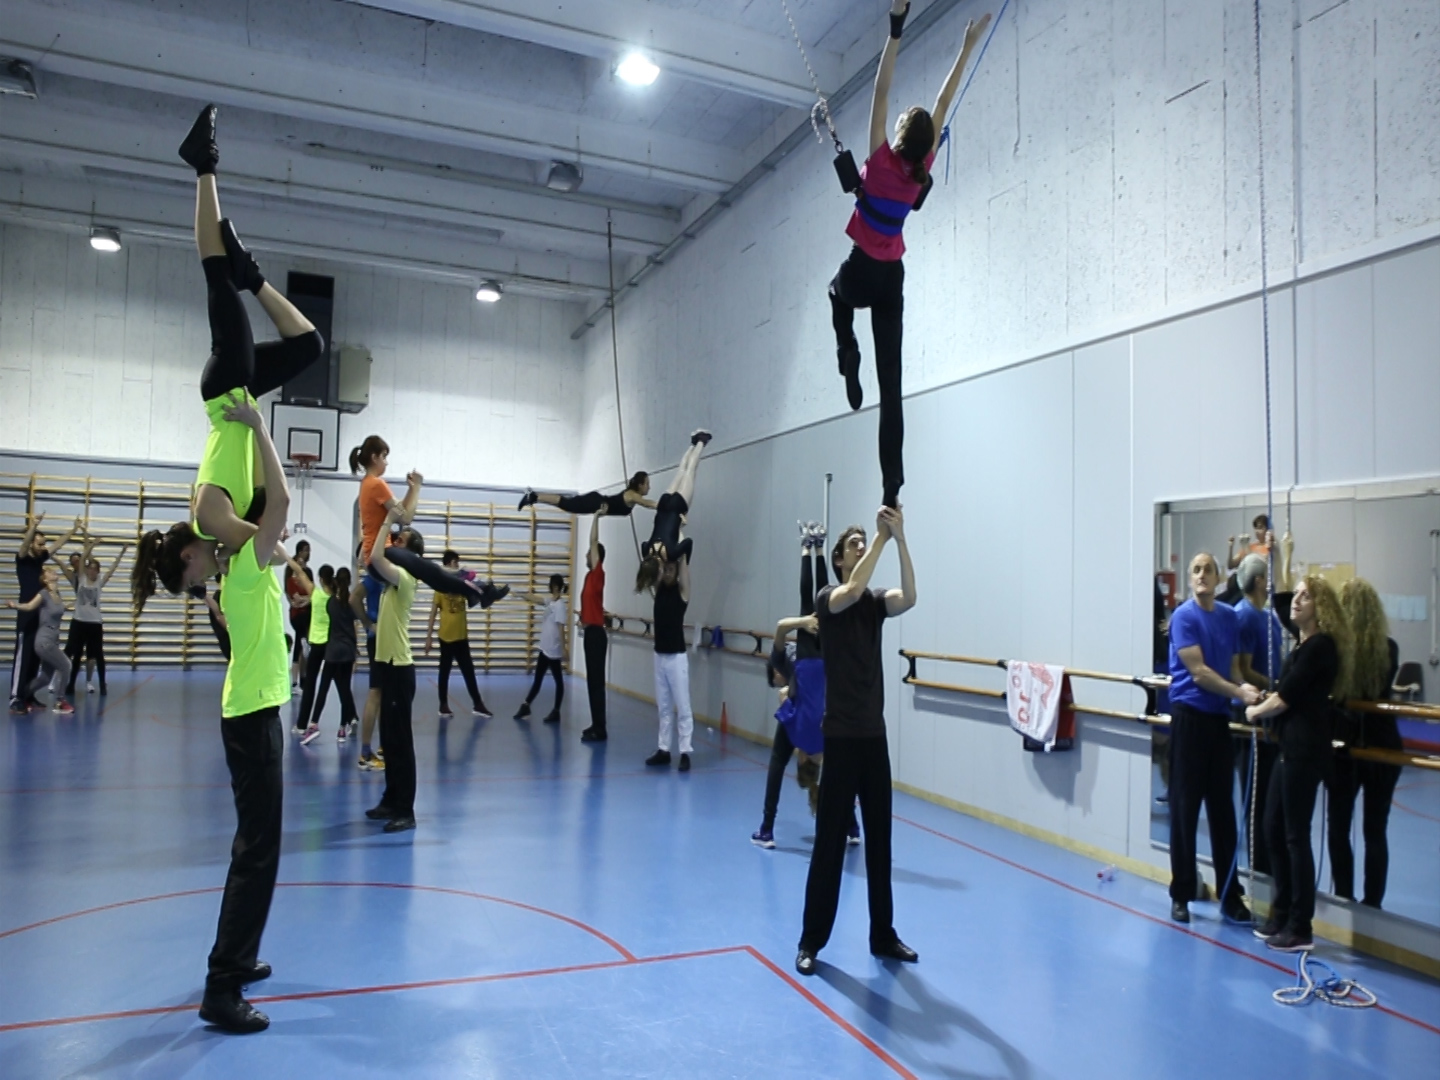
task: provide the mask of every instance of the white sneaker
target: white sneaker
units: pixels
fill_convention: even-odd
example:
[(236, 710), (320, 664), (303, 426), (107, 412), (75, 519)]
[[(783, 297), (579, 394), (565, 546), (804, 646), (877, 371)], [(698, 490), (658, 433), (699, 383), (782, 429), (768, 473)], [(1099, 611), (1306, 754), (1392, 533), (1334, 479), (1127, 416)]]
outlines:
[(87, 693), (92, 694), (96, 693), (97, 689), (96, 684), (92, 681), (87, 682)]
[(302, 736), (306, 733), (307, 729), (296, 725), (291, 727), (291, 735)]
[(309, 725), (300, 741), (300, 745), (308, 745), (319, 737), (320, 733), (320, 727), (316, 722)]

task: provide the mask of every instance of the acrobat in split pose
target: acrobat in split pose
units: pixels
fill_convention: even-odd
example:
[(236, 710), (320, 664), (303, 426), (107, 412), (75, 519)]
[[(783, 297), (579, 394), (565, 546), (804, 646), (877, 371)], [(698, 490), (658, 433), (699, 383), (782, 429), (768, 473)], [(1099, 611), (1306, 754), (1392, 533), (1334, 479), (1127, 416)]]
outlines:
[[(752, 844), (768, 849), (775, 848), (774, 827), (784, 773), (792, 757), (798, 754), (797, 783), (808, 792), (811, 814), (817, 814), (824, 743), (821, 724), (825, 708), (825, 670), (814, 605), (819, 591), (828, 587), (824, 527), (816, 522), (801, 523), (800, 616), (779, 620), (767, 668), (770, 685), (780, 691), (760, 829), (751, 835)], [(851, 845), (860, 843), (860, 831), (852, 810), (846, 837)], [(792, 647), (788, 642), (792, 632), (797, 640)]]
[(675, 477), (666, 493), (656, 503), (651, 537), (641, 545), (641, 561), (637, 571), (636, 593), (654, 588), (660, 580), (665, 564), (689, 558), (692, 547), (691, 541), (680, 537), (683, 519), (688, 514), (693, 497), (696, 474), (703, 450), (713, 436), (702, 428), (692, 433), (690, 446), (682, 458)]
[(650, 488), (648, 472), (640, 471), (634, 474), (621, 492), (611, 495), (604, 495), (597, 491), (576, 495), (565, 495), (528, 490), (519, 502), (518, 509), (523, 510), (537, 503), (555, 506), (567, 513), (578, 515), (589, 515), (597, 513), (603, 507), (607, 515), (613, 517), (629, 516), (637, 505), (654, 510), (656, 503), (646, 498)]
[(967, 26), (961, 52), (945, 81), (931, 112), (914, 105), (896, 119), (894, 143), (887, 140), (887, 113), (890, 88), (908, 3), (898, 0), (891, 6), (891, 34), (882, 52), (874, 86), (869, 132), (870, 155), (860, 171), (862, 185), (846, 231), (855, 244), (829, 286), (840, 373), (845, 379), (850, 408), (859, 409), (864, 401), (859, 376), (860, 351), (853, 327), (855, 309), (870, 308), (880, 395), (879, 450), (885, 505), (894, 508), (904, 479), (903, 459), (902, 352), (904, 256), (903, 226), (907, 215), (921, 201), (932, 182), (929, 173), (941, 137), (937, 122), (943, 125), (974, 46), (990, 22), (989, 14)]

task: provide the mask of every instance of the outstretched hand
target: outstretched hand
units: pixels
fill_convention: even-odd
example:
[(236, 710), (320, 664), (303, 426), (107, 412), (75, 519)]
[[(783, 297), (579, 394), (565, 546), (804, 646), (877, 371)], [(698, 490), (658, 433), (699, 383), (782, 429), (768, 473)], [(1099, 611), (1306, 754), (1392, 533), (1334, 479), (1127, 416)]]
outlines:
[(967, 24), (964, 41), (964, 46), (968, 48), (972, 47), (977, 43), (988, 27), (993, 17), (988, 13), (978, 20), (972, 20)]

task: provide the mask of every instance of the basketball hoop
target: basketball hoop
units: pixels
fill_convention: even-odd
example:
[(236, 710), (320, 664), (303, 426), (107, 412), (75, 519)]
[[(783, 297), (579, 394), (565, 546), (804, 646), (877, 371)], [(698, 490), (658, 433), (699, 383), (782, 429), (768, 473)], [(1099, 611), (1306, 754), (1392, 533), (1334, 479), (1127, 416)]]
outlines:
[(308, 526), (305, 522), (305, 493), (312, 485), (314, 469), (320, 455), (305, 451), (293, 451), (290, 456), (293, 477), (296, 489), (301, 493), (300, 504), (300, 519), (291, 528), (292, 534), (301, 535), (308, 533)]

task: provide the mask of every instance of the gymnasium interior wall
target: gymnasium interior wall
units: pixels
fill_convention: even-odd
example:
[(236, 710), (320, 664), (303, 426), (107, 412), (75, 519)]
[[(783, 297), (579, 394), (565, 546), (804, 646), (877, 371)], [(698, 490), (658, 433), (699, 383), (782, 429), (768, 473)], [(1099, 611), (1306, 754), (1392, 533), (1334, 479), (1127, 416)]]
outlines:
[[(938, 187), (906, 227), (906, 509), (920, 604), (886, 631), (888, 720), (896, 781), (1029, 827), (1160, 867), (1167, 857), (1150, 844), (1150, 736), (1141, 725), (1084, 718), (1076, 751), (1048, 756), (1026, 754), (998, 708), (903, 686), (900, 647), (1138, 673), (1150, 669), (1155, 500), (1265, 489), (1266, 477), (1254, 38), (1248, 2), (1012, 2), (935, 165)], [(1276, 488), (1440, 473), (1440, 245), (1440, 55), (1440, 4), (1265, 3), (1263, 97)], [(806, 146), (618, 307), (619, 379), (630, 469), (677, 461), (692, 427), (706, 424), (717, 436), (700, 472), (689, 530), (696, 540), (692, 618), (736, 627), (770, 628), (799, 604), (796, 519), (821, 517), (824, 474), (833, 473), (830, 528), (872, 523), (879, 498), (872, 343), (865, 312), (857, 316), (867, 410), (850, 415), (837, 371), (825, 286), (845, 253), (848, 201), (836, 187), (828, 149)], [(775, 704), (758, 661), (701, 651), (690, 662), (695, 711), (768, 738)], [(610, 334), (605, 321), (587, 336), (582, 487), (620, 481)], [(959, 48), (968, 6), (901, 55), (892, 103), (929, 102)], [(609, 607), (639, 614), (647, 605), (625, 585), (635, 565), (627, 526), (604, 525), (611, 554)], [(651, 656), (643, 644), (616, 638), (609, 678), (630, 692), (653, 695)], [(1085, 682), (1076, 689), (1088, 704), (1140, 711), (1139, 692)], [(999, 687), (998, 671), (930, 666), (924, 677)], [(857, 100), (837, 118), (851, 146), (863, 140), (869, 100)], [(887, 555), (875, 582), (898, 584), (896, 561)]]

